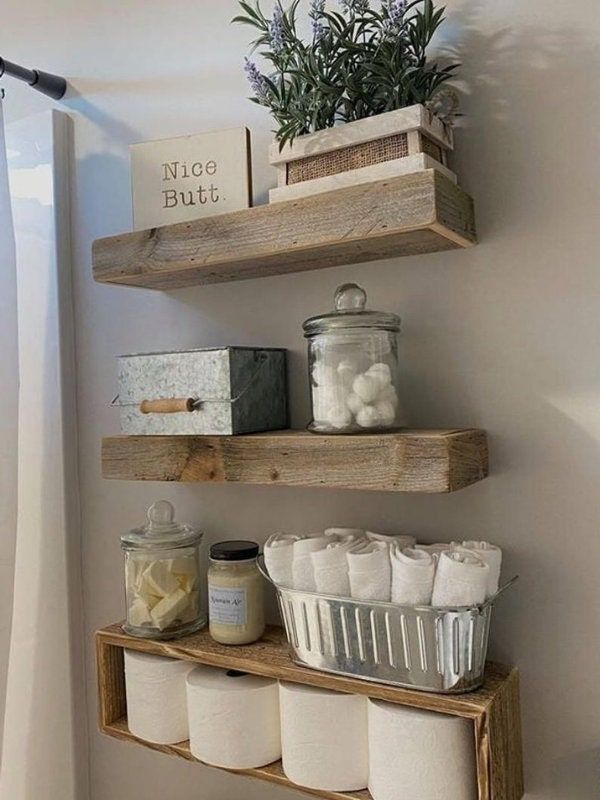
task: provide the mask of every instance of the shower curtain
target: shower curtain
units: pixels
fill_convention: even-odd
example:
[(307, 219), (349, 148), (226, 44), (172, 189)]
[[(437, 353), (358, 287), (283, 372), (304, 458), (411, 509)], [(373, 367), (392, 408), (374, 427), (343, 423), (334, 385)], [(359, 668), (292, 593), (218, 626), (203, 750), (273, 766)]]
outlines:
[[(15, 537), (17, 513), (16, 491), (17, 483), (17, 435), (18, 387), (17, 298), (14, 231), (11, 210), (3, 119), (3, 101), (0, 99), (0, 354), (0, 380), (2, 403), (2, 412), (0, 416), (0, 723), (4, 717), (4, 701), (6, 686), (12, 605)], [(0, 724), (0, 751), (2, 746), (2, 728)]]
[[(0, 543), (4, 585), (12, 588), (12, 619), (9, 633), (4, 602), (10, 607), (10, 597), (2, 598), (1, 656), (5, 667), (8, 652), (3, 709), (4, 717), (0, 774), (0, 800), (84, 800), (87, 795), (86, 710), (83, 675), (75, 389), (69, 230), (69, 117), (50, 111), (6, 126), (6, 148), (0, 132), (0, 266), (2, 411), (0, 415), (2, 449), (0, 511), (3, 529)], [(11, 566), (14, 541), (14, 571)]]

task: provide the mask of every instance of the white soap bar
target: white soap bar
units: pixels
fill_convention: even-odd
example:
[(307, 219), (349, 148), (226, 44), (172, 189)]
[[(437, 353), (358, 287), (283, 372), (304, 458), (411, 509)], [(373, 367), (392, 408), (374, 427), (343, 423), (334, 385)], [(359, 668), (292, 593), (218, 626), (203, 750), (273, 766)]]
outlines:
[(179, 583), (170, 568), (171, 559), (155, 560), (147, 567), (143, 574), (139, 589), (139, 593), (143, 595), (154, 595), (160, 597), (165, 597), (179, 588)]
[(190, 575), (195, 576), (197, 573), (197, 565), (195, 557), (189, 556), (187, 557), (181, 557), (170, 559), (168, 562), (170, 570), (178, 575)]
[(136, 627), (151, 624), (152, 622), (151, 610), (145, 601), (141, 597), (137, 597), (129, 607), (127, 617), (128, 623)]
[(158, 602), (151, 612), (152, 620), (159, 629), (163, 630), (171, 625), (173, 621), (182, 615), (189, 605), (189, 595), (178, 587), (170, 594)]

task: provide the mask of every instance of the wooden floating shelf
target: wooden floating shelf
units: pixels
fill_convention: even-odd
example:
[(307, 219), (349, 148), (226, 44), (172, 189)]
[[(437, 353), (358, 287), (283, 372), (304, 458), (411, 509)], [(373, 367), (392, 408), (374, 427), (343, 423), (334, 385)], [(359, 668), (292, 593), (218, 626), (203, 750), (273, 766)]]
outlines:
[(109, 479), (253, 484), (432, 493), (452, 492), (483, 479), (489, 473), (486, 433), (477, 429), (453, 430), (404, 430), (391, 434), (317, 435), (302, 431), (291, 431), (233, 436), (120, 436), (104, 438), (102, 446), (102, 475)]
[[(171, 745), (157, 745), (138, 739), (127, 728), (123, 652), (125, 648), (227, 669), (235, 669), (261, 676), (362, 695), (403, 705), (461, 717), (473, 720), (478, 794), (479, 800), (520, 800), (523, 795), (523, 786), (518, 672), (497, 664), (487, 664), (485, 685), (475, 692), (462, 695), (443, 695), (414, 691), (313, 670), (294, 664), (290, 657), (284, 631), (277, 627), (270, 627), (260, 642), (244, 647), (229, 647), (213, 642), (206, 629), (190, 636), (168, 642), (139, 639), (124, 633), (118, 623), (96, 633), (99, 701), (99, 724), (101, 731), (117, 739), (134, 741), (155, 750), (192, 760), (188, 742)], [(285, 785), (303, 792), (332, 800), (371, 800), (368, 790), (346, 793), (312, 790), (300, 787), (287, 780), (278, 761), (265, 767), (234, 772)]]
[(421, 172), (341, 189), (314, 196), (267, 205), (182, 223), (100, 239), (93, 243), (93, 275), (99, 282), (167, 290), (185, 287), (282, 274), (407, 255), (415, 255), (471, 246), (476, 243), (473, 200), (440, 172), (430, 169)]

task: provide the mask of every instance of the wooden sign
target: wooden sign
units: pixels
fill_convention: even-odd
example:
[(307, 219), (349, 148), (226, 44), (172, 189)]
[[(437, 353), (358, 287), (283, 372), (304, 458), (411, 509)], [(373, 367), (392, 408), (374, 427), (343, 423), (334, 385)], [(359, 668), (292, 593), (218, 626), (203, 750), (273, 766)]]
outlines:
[(234, 128), (181, 137), (135, 144), (130, 147), (134, 229), (141, 230), (247, 208), (251, 203), (250, 133), (246, 128)]

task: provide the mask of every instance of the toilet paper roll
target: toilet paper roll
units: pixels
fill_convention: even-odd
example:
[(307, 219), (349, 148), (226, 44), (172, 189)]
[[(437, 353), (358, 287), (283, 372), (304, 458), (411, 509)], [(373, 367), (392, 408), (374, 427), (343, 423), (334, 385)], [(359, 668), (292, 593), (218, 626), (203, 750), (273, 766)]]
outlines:
[(194, 665), (187, 662), (129, 650), (125, 650), (124, 657), (128, 725), (131, 733), (140, 738), (153, 743), (162, 744), (171, 744), (187, 740), (189, 735), (186, 699), (186, 677)]
[(379, 701), (368, 700), (369, 757), (370, 761), (369, 790), (374, 800), (440, 800), (445, 797), (454, 800), (477, 800), (474, 733), (471, 721), (435, 712), (425, 711)]
[(352, 791), (366, 788), (368, 781), (367, 697), (347, 694), (300, 685), (280, 682), (280, 697), (283, 770), (290, 781), (302, 786), (323, 791)]
[(189, 722), (190, 749), (194, 757), (207, 764), (229, 769), (246, 769), (260, 767), (278, 760), (281, 756), (281, 748), (278, 681), (229, 670), (229, 671), (199, 665), (187, 675), (187, 699)]

